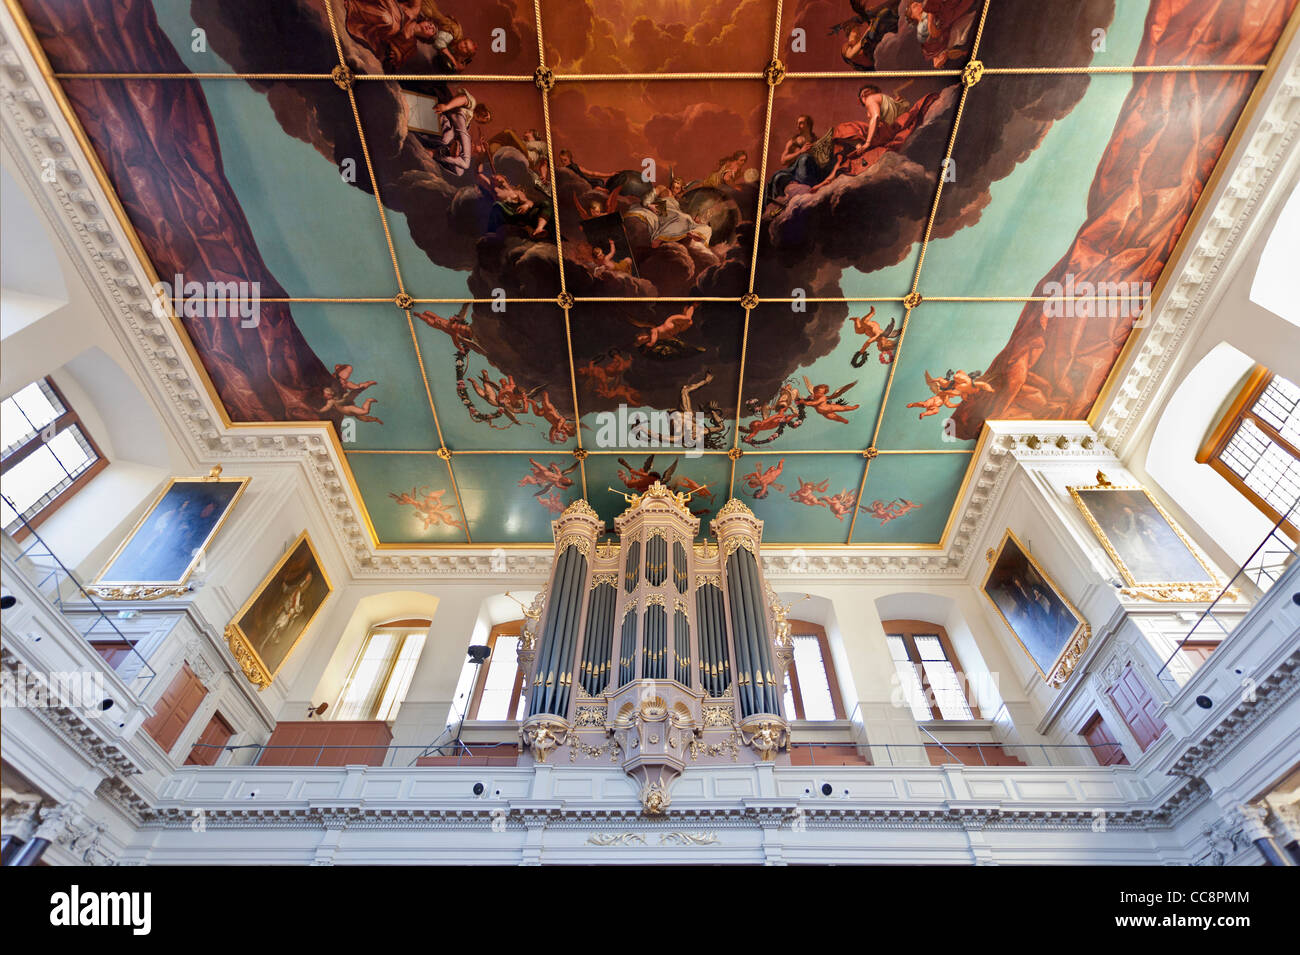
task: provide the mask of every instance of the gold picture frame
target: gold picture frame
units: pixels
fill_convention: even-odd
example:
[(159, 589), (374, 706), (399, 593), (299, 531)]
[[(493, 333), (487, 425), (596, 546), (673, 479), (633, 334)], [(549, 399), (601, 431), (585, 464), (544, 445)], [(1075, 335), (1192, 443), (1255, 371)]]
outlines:
[[(1066, 682), (1089, 644), (1091, 637), (1091, 629), (1084, 616), (1056, 584), (1009, 527), (997, 547), (988, 551), (989, 566), (980, 588), (1044, 681), (1054, 688), (1058, 688)], [(1052, 598), (1061, 605), (1059, 610), (1068, 613), (1074, 622), (1071, 628), (1050, 655), (1043, 652), (1047, 647), (1041, 634), (1022, 633), (1021, 629), (1029, 630), (1031, 623), (1026, 619), (1019, 620), (1021, 630), (1009, 618), (991, 589), (990, 584), (1000, 588), (1003, 583), (1002, 578), (1015, 573), (1020, 557), (1024, 560), (1022, 572), (1030, 578), (1028, 586), (1034, 589), (1032, 595), (1024, 592), (1025, 583), (1019, 585), (1022, 595), (1031, 605), (1041, 607), (1044, 598), (1049, 606), (1043, 609), (1050, 617), (1059, 616), (1057, 609), (1050, 606)], [(1051, 593), (1043, 593), (1034, 580), (1035, 575)], [(1011, 561), (1003, 561), (1010, 552)], [(1007, 550), (1010, 543), (1014, 553)], [(1026, 643), (1028, 638), (1035, 647)]]
[[(182, 595), (190, 591), (189, 580), (199, 566), (212, 542), (234, 510), (250, 481), (251, 477), (221, 477), (222, 467), (213, 466), (207, 476), (171, 478), (115, 550), (88, 588), (94, 596), (108, 600), (147, 600)], [(219, 513), (210, 516), (203, 512), (212, 507), (219, 507)], [(195, 509), (185, 516), (192, 505)]]
[(262, 691), (270, 685), (327, 601), (333, 590), (327, 573), (305, 529), (294, 541), (237, 612), (225, 631), (225, 639), (246, 677)]
[[(1114, 485), (1099, 471), (1096, 485), (1066, 487), (1092, 531), (1118, 570), (1125, 586), (1120, 591), (1122, 595), (1166, 602), (1193, 602), (1215, 600), (1223, 586), (1221, 579), (1150, 492), (1143, 485)], [(1166, 578), (1148, 573), (1158, 565), (1175, 567), (1175, 572)], [(1126, 523), (1135, 536), (1129, 540), (1117, 539), (1123, 531), (1118, 525)], [(1114, 503), (1106, 510), (1096, 505), (1110, 497)], [(1191, 580), (1192, 572), (1198, 572), (1201, 579)]]

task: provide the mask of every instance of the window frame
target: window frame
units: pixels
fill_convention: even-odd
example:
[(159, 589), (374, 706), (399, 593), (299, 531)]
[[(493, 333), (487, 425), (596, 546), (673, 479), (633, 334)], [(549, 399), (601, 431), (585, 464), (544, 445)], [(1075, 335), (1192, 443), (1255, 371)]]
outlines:
[[(897, 619), (881, 621), (886, 636), (898, 636), (902, 639), (910, 662), (916, 667), (921, 686), (932, 715), (932, 721), (941, 722), (945, 720), (938, 704), (937, 693), (932, 687), (915, 641), (915, 636), (938, 636), (947, 661), (953, 668), (958, 677), (958, 683), (971, 714), (970, 721), (978, 721), (983, 719), (976, 701), (970, 699), (969, 682), (964, 678), (965, 670), (944, 626), (931, 622), (913, 619)], [(954, 720), (949, 722), (970, 722), (966, 720)]]
[[(366, 635), (335, 701), (333, 715), (328, 718), (336, 721), (351, 687), (355, 674), (363, 659), (371, 641), (377, 633), (393, 631), (409, 632), (419, 630), (428, 631), (433, 622), (426, 618), (405, 618), (373, 625), (367, 629)], [(374, 709), (370, 715), (360, 718), (360, 722), (378, 721), (377, 712), (401, 656), (400, 646), (379, 682), (379, 688), (375, 698)], [(396, 704), (399, 708), (405, 697)]]
[[(789, 619), (791, 637), (814, 636), (818, 639), (819, 649), (834, 712), (833, 720), (843, 720), (847, 719), (825, 628), (813, 622)], [(795, 713), (789, 715), (792, 719), (807, 720), (795, 661), (792, 653), (790, 665), (787, 670), (790, 681), (791, 695), (794, 703)], [(829, 722), (819, 720), (811, 722)]]
[(1203, 442), (1195, 457), (1197, 463), (1206, 464), (1227, 481), (1262, 513), (1275, 523), (1280, 522), (1280, 529), (1295, 541), (1300, 542), (1300, 527), (1288, 520), (1253, 489), (1228, 465), (1222, 460), (1221, 455), (1242, 424), (1247, 419), (1284, 451), (1300, 462), (1300, 449), (1286, 439), (1268, 422), (1251, 410), (1277, 375), (1258, 362), (1247, 375), (1236, 396)]
[[(31, 531), (52, 516), (79, 491), (109, 465), (109, 461), (83, 421), (51, 377), (47, 375), (33, 380), (30, 384), (43, 381), (51, 390), (65, 410), (52, 423), (56, 429), (51, 439), (71, 427), (76, 427), (95, 455), (95, 461), (79, 475), (63, 490), (30, 516), (18, 514), (25, 524), (20, 522), (12, 534), (15, 541), (23, 541)], [(17, 447), (0, 465), (0, 475), (6, 473), (48, 443), (41, 435), (45, 429), (41, 429), (23, 444)], [(21, 388), (4, 398), (9, 401)]]
[[(507, 621), (496, 625), (491, 628), (486, 644), (491, 650), (485, 665), (479, 665), (464, 718), (467, 722), (479, 719), (478, 712), (490, 669), (496, 662), (495, 652), (498, 636), (514, 636), (522, 639), (525, 620), (521, 618), (513, 621)], [(508, 722), (519, 722), (513, 716), (517, 711), (522, 694), (526, 674), (522, 666), (516, 661), (516, 673), (511, 696), (506, 710)]]

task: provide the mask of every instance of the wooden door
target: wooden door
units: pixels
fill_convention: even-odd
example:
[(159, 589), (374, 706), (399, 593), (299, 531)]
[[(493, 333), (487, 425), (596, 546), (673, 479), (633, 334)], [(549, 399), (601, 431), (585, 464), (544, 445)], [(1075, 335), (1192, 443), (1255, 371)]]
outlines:
[(1119, 678), (1109, 691), (1109, 695), (1143, 752), (1164, 733), (1166, 725), (1159, 714), (1159, 704), (1152, 696), (1147, 686), (1130, 664), (1126, 667)]
[(197, 676), (186, 663), (155, 705), (155, 715), (143, 724), (143, 728), (159, 745), (163, 750), (169, 752), (181, 735), (208, 692)]
[(1127, 765), (1128, 761), (1121, 746), (1104, 722), (1099, 713), (1095, 713), (1084, 727), (1081, 734), (1093, 748), (1093, 754), (1099, 765)]
[(224, 746), (233, 735), (233, 730), (219, 713), (215, 713), (196, 742), (195, 746), (185, 761), (185, 765), (215, 765), (222, 752), (218, 747)]

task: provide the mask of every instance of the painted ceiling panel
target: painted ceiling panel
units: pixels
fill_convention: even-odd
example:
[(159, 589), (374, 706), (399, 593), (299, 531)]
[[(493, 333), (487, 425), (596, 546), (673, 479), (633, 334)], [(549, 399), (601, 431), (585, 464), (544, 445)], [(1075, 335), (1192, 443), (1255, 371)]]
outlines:
[[(985, 420), (1086, 418), (1163, 272), (1295, 6), (1295, 0), (998, 0), (538, 0), (20, 0), (48, 63), (155, 273), (183, 284), (173, 308), (231, 422), (323, 422), (337, 435), (377, 543), (397, 546), (502, 545), (545, 542), (555, 513), (583, 493), (609, 521), (654, 477), (692, 496), (704, 525), (732, 493), (751, 503), (774, 543), (933, 547), (942, 542)], [(184, 284), (237, 289), (257, 323), (184, 300)], [(631, 412), (660, 413), (644, 435), (633, 430)]]

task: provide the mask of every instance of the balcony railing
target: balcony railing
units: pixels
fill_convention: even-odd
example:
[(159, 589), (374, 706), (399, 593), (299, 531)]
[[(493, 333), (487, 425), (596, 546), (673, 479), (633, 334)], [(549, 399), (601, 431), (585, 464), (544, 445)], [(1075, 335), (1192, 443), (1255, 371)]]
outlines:
[(140, 697), (157, 674), (134, 646), (134, 642), (125, 636), (76, 576), (59, 558), (6, 497), (5, 502), (17, 516), (28, 535), (27, 543), (21, 547), (7, 532), (3, 535), (16, 551), (14, 563), (35, 590), (39, 592), (73, 629), (81, 635), (96, 653), (101, 653), (98, 644), (112, 644), (122, 652), (111, 668)]
[(1284, 529), (1284, 524), (1293, 523), (1300, 512), (1300, 498), (1288, 512), (1281, 517), (1213, 601), (1200, 615), (1195, 623), (1164, 662), (1157, 676), (1171, 696), (1178, 691), (1179, 685), (1171, 666), (1190, 643), (1204, 641), (1221, 641), (1235, 629), (1244, 617), (1242, 610), (1242, 596), (1249, 594), (1256, 595), (1251, 602), (1256, 603), (1283, 575), (1295, 560), (1298, 552), (1297, 546)]

